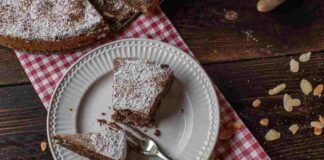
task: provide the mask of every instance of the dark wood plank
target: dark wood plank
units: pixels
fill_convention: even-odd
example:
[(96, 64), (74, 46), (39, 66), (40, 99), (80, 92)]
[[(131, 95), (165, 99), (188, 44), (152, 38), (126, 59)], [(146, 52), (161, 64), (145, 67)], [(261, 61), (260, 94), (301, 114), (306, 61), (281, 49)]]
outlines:
[[(324, 8), (323, 10), (324, 1), (308, 0), (292, 0), (273, 11), (269, 13), (259, 13), (256, 9), (256, 0), (179, 0), (175, 1), (167, 0), (161, 6), (176, 27), (186, 42), (190, 47), (200, 61), (200, 62), (205, 63), (265, 57), (294, 54), (309, 51), (317, 51), (324, 50)], [(237, 13), (237, 19), (232, 20), (225, 17), (231, 13)]]
[[(314, 136), (313, 130), (310, 126), (311, 121), (318, 121), (318, 115), (324, 115), (324, 97), (319, 98), (311, 95), (305, 96), (301, 91), (299, 86), (301, 79), (305, 78), (309, 80), (314, 86), (324, 82), (324, 53), (318, 53), (313, 55), (310, 61), (305, 63), (301, 63), (299, 73), (293, 73), (289, 71), (289, 62), (292, 57), (298, 60), (298, 56), (286, 56), (274, 58), (263, 58), (251, 60), (204, 65), (208, 73), (227, 98), (244, 122), (256, 137), (272, 159), (324, 159), (324, 140), (323, 136)], [(302, 106), (296, 107), (293, 112), (286, 112), (283, 108), (282, 103), (283, 93), (288, 93), (295, 98), (299, 98), (302, 102)], [(281, 139), (271, 142), (265, 141), (264, 136), (270, 128), (276, 129), (283, 135)], [(281, 83), (286, 83), (287, 87), (284, 92), (278, 95), (272, 96), (268, 96), (268, 90)], [(301, 128), (294, 137), (287, 128), (294, 123), (299, 124)], [(270, 122), (268, 127), (259, 126), (259, 120), (263, 118), (268, 118)], [(253, 108), (251, 104), (257, 98), (261, 99), (262, 103), (259, 108)]]
[(0, 155), (1, 159), (9, 160), (26, 159), (52, 159), (52, 157), (49, 148), (43, 153), (40, 148), (40, 143), (47, 140), (46, 131), (46, 111), (36, 93), (31, 85), (19, 85), (17, 86), (1, 87), (0, 90)]
[(10, 49), (0, 46), (0, 76), (1, 74), (0, 82), (0, 86), (9, 85), (21, 84), (25, 83), (29, 83), (29, 80), (19, 62), (17, 58), (12, 49)]

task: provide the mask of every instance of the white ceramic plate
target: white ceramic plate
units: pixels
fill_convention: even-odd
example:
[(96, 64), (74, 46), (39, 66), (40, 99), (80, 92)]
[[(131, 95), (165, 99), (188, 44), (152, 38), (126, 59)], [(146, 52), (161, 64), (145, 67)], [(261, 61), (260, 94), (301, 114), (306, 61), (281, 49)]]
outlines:
[[(174, 159), (187, 160), (207, 160), (215, 144), (219, 126), (219, 107), (215, 91), (212, 83), (208, 76), (200, 65), (191, 57), (179, 49), (165, 43), (152, 40), (142, 39), (128, 39), (110, 43), (97, 48), (91, 51), (72, 66), (62, 78), (54, 92), (54, 95), (51, 101), (48, 114), (47, 125), (49, 144), (54, 158), (58, 160), (70, 160), (85, 159), (85, 158), (56, 144), (52, 137), (54, 134), (66, 134), (85, 133), (93, 131), (98, 131), (102, 129), (96, 119), (106, 118), (109, 122), (112, 111), (112, 106), (113, 59), (120, 57), (145, 58), (163, 64), (169, 64), (174, 71), (176, 79), (170, 91), (164, 99), (157, 113), (156, 117), (161, 133), (159, 137), (153, 135), (154, 130), (148, 130), (147, 134), (154, 138), (166, 154)], [(146, 157), (132, 151), (131, 159), (157, 159), (153, 157)], [(102, 112), (108, 113), (105, 116), (101, 115)]]

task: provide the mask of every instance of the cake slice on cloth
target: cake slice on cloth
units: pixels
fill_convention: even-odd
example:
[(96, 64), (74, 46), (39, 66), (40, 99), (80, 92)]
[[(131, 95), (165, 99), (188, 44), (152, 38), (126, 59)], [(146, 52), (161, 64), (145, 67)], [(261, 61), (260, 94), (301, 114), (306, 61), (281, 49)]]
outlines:
[(131, 124), (138, 126), (151, 126), (153, 123), (153, 117), (157, 110), (160, 104), (162, 98), (164, 97), (171, 87), (174, 77), (173, 73), (171, 69), (168, 65), (163, 64), (159, 64), (143, 59), (128, 59), (118, 58), (114, 60), (113, 104), (114, 113), (112, 117), (115, 121), (124, 123)]
[(113, 125), (109, 125), (105, 130), (98, 132), (94, 132), (85, 134), (63, 135), (55, 135), (53, 139), (56, 139), (58, 144), (62, 145), (62, 146), (90, 159), (95, 160), (125, 160), (127, 153), (127, 142), (125, 132), (121, 129)]

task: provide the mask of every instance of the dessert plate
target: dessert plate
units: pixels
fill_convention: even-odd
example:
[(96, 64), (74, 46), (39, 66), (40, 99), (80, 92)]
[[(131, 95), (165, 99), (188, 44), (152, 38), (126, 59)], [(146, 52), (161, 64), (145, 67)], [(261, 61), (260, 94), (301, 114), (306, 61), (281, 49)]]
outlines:
[[(147, 131), (146, 133), (156, 141), (164, 152), (174, 159), (189, 160), (206, 160), (210, 155), (214, 147), (218, 133), (219, 125), (219, 106), (215, 90), (210, 79), (199, 63), (186, 53), (168, 44), (157, 41), (145, 39), (127, 39), (106, 44), (91, 51), (75, 63), (66, 73), (60, 81), (55, 91), (49, 107), (47, 122), (47, 131), (49, 143), (54, 159), (61, 160), (68, 160), (85, 159), (85, 158), (56, 144), (52, 137), (56, 134), (67, 134), (84, 133), (96, 131), (103, 129), (98, 122), (99, 119), (111, 120), (112, 109), (113, 61), (116, 57), (133, 58), (143, 58), (163, 64), (168, 64), (174, 72), (176, 79), (170, 91), (162, 101), (161, 105), (156, 115), (157, 128), (162, 132), (158, 137), (154, 135), (155, 129), (142, 128)], [(127, 156), (131, 159), (159, 159), (154, 157), (146, 157), (133, 151)]]

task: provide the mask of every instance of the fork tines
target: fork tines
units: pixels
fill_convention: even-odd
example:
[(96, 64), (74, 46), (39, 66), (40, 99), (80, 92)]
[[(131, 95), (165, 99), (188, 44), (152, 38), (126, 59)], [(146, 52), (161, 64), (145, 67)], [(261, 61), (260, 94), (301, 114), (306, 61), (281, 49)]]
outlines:
[[(111, 122), (111, 124), (115, 126), (124, 130), (127, 138), (129, 142), (130, 142), (132, 146), (136, 148), (140, 147), (145, 146), (147, 135), (146, 135), (138, 129), (130, 125), (125, 125), (125, 124), (121, 126), (114, 122)], [(135, 133), (137, 134), (134, 134)]]

